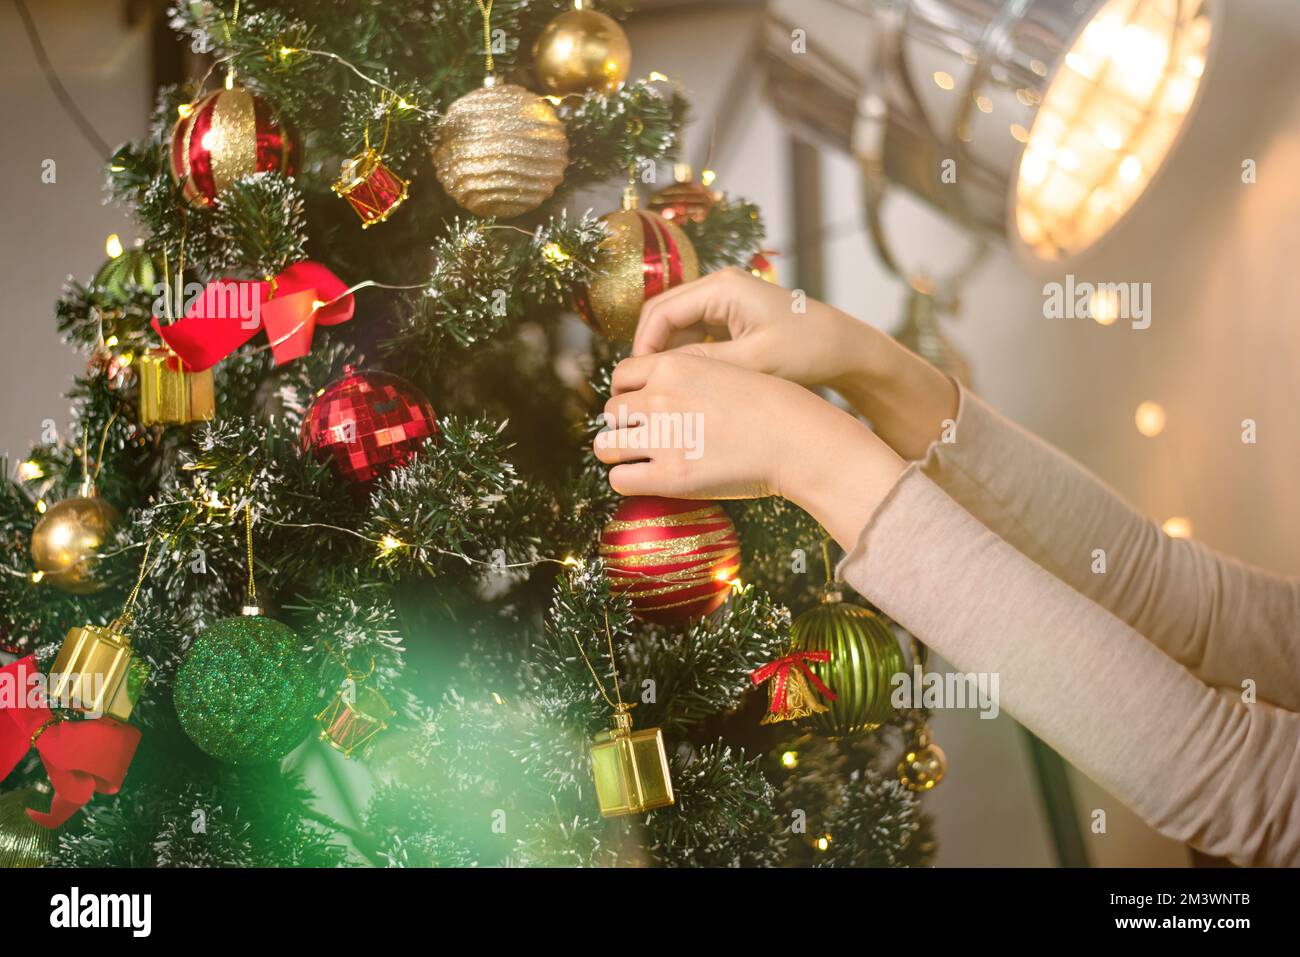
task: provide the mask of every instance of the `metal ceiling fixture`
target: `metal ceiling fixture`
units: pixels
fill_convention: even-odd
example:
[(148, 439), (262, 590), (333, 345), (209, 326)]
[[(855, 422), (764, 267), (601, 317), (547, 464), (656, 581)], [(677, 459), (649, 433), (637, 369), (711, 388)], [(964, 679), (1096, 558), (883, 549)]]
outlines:
[(922, 198), (976, 235), (1003, 237), (1038, 258), (1051, 260), (1079, 254), (1113, 229), (1149, 186), (1194, 111), (1211, 56), (1219, 0), (838, 0), (834, 6), (861, 13), (863, 30), (874, 35), (874, 51), (866, 70), (841, 65), (810, 47), (806, 55), (791, 51), (789, 17), (772, 16), (765, 50), (771, 96), (784, 113), (859, 158), (867, 172), (868, 202), (876, 214), (886, 183), (898, 186)]

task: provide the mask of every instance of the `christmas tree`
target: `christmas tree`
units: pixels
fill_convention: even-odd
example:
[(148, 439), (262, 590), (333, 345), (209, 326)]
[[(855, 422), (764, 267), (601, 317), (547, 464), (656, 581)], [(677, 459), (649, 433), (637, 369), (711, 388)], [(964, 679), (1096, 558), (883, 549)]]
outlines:
[[(705, 271), (762, 264), (759, 210), (669, 169), (681, 150), (687, 103), (669, 77), (631, 77), (621, 1), (588, 11), (565, 0), (447, 0), (426, 4), (228, 0), (177, 4), (171, 26), (207, 56), (193, 83), (161, 90), (150, 137), (118, 149), (107, 168), (111, 197), (133, 210), (141, 238), (87, 282), (70, 281), (55, 309), (59, 332), (90, 359), (70, 390), (74, 420), (4, 472), (0, 528), (8, 544), (0, 586), (0, 637), (9, 674), (32, 668), (51, 675), (51, 710), (0, 706), (4, 862), (61, 866), (569, 865), (902, 866), (926, 863), (934, 848), (916, 791), (926, 788), (923, 716), (887, 707), (888, 675), (903, 665), (896, 635), (873, 611), (792, 626), (792, 612), (837, 616), (836, 594), (822, 608), (824, 533), (786, 502), (619, 501), (591, 451), (610, 378), (645, 298)], [(575, 189), (605, 190), (608, 216), (573, 211)], [(366, 781), (360, 805), (333, 789), (344, 765)], [(308, 758), (330, 773), (307, 783)]]

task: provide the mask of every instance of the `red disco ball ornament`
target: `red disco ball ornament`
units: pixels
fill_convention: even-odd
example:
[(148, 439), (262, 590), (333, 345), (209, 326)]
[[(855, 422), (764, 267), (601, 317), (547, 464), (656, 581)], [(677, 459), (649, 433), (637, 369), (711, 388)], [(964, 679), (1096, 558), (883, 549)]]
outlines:
[(320, 461), (330, 461), (335, 471), (341, 478), (357, 484), (365, 484), (404, 464), (427, 439), (439, 435), (432, 404), (414, 386), (397, 376), (381, 372), (357, 372), (349, 365), (343, 377), (328, 386), (316, 397), (303, 421), (301, 435), (304, 448), (313, 450)]
[(215, 206), (219, 197), (231, 184), (244, 175), (272, 171), (291, 176), (297, 171), (301, 150), (296, 132), (267, 101), (239, 87), (212, 92), (195, 104), (182, 106), (182, 116), (173, 128), (169, 150), (169, 165), (173, 178), (181, 187), (185, 200), (193, 207)]
[(728, 516), (717, 503), (652, 497), (631, 497), (624, 499), (602, 531), (599, 550), (613, 591), (629, 595), (635, 616), (648, 621), (670, 624), (701, 618), (723, 605), (739, 573), (740, 551), (737, 532)]

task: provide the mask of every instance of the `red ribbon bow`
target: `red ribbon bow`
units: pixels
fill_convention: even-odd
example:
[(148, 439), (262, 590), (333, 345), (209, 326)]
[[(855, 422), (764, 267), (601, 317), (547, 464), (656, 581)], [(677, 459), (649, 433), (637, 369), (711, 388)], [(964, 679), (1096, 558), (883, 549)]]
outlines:
[(199, 372), (212, 366), (252, 339), (261, 330), (265, 328), (277, 366), (309, 354), (316, 325), (337, 325), (352, 319), (355, 304), (346, 284), (321, 263), (303, 260), (288, 267), (269, 282), (225, 279), (208, 283), (202, 295), (191, 304), (184, 318), (164, 326), (156, 316), (151, 325), (189, 370)]
[(824, 697), (832, 701), (837, 700), (837, 695), (808, 668), (807, 661), (823, 663), (831, 661), (831, 653), (827, 651), (796, 651), (759, 668), (750, 674), (751, 681), (757, 686), (775, 677), (777, 682), (770, 706), (771, 714), (783, 714), (785, 710), (788, 678), (792, 667), (797, 668), (806, 676), (816, 690)]
[(33, 745), (42, 759), (54, 792), (49, 813), (28, 809), (27, 814), (36, 823), (49, 829), (62, 825), (97, 793), (112, 794), (118, 793), (142, 735), (139, 729), (106, 716), (95, 720), (57, 722), (43, 695), (43, 680), (32, 655), (0, 669), (0, 703), (13, 694), (11, 706), (0, 707), (0, 780), (7, 776)]

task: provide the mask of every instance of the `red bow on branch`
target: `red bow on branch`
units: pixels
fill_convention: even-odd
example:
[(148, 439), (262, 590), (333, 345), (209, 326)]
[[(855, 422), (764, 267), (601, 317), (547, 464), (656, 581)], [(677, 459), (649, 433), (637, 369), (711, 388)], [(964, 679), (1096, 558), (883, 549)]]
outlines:
[(153, 328), (191, 371), (201, 371), (211, 367), (253, 338), (260, 330), (265, 329), (277, 365), (309, 354), (316, 325), (337, 325), (352, 319), (355, 304), (346, 284), (322, 264), (304, 260), (288, 267), (271, 281), (221, 280), (208, 283), (203, 292), (189, 307), (184, 318), (165, 326), (154, 316)]
[(807, 662), (812, 661), (823, 663), (831, 661), (830, 651), (796, 651), (759, 668), (750, 674), (751, 681), (757, 686), (775, 677), (777, 683), (771, 698), (770, 712), (774, 714), (785, 714), (787, 685), (791, 668), (798, 668), (808, 679), (814, 688), (825, 698), (832, 701), (837, 699), (836, 694), (809, 669)]
[(90, 720), (58, 722), (46, 704), (42, 676), (31, 655), (0, 669), (0, 780), (7, 776), (33, 745), (40, 755), (54, 792), (49, 813), (28, 809), (29, 818), (45, 828), (55, 828), (63, 824), (91, 799), (94, 793), (116, 794), (121, 786), (142, 734), (137, 728), (108, 717)]

